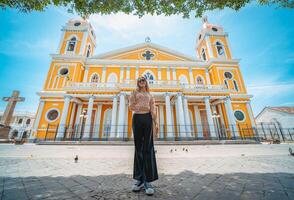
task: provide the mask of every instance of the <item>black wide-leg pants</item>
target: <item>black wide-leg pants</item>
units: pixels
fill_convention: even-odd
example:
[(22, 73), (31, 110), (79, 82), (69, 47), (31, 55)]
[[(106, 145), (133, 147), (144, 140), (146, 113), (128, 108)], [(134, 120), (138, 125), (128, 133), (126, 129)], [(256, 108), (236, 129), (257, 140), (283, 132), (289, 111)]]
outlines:
[(132, 123), (132, 127), (134, 136), (135, 152), (134, 158), (133, 175), (133, 179), (146, 181), (151, 182), (157, 180), (158, 176), (156, 160), (153, 141), (152, 116), (150, 112), (142, 114), (135, 113), (133, 114)]

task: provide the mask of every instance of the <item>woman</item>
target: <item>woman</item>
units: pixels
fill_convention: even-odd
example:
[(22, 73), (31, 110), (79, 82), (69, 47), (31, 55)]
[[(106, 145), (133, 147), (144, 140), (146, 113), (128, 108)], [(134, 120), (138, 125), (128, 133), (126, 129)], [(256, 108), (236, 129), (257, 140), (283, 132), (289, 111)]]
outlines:
[(135, 150), (133, 172), (133, 177), (136, 181), (132, 187), (132, 191), (137, 192), (144, 187), (146, 195), (153, 195), (154, 189), (151, 182), (157, 180), (158, 178), (157, 168), (154, 148), (153, 141), (154, 128), (153, 126), (156, 125), (156, 131), (158, 131), (158, 125), (156, 121), (155, 100), (153, 96), (149, 92), (149, 87), (145, 77), (139, 77), (137, 80), (137, 87), (130, 96), (129, 101), (129, 105), (130, 109), (134, 112), (132, 120), (132, 126), (134, 137)]

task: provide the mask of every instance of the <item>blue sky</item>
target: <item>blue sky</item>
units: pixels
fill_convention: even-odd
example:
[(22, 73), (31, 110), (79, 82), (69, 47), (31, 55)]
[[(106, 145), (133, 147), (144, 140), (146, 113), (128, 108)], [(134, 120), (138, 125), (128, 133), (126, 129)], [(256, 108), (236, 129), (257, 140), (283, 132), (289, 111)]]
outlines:
[[(229, 36), (233, 57), (241, 59), (240, 65), (244, 80), (249, 94), (254, 95), (252, 105), (255, 116), (265, 106), (294, 106), (294, 10), (286, 9), (277, 9), (273, 6), (259, 6), (251, 4), (237, 12), (229, 9), (206, 12), (209, 22), (223, 26)], [(66, 12), (65, 9), (52, 7), (43, 12), (36, 12), (25, 14), (12, 9), (0, 10), (0, 97), (10, 96), (14, 89), (21, 90), (21, 96), (27, 98), (25, 102), (17, 104), (16, 110), (36, 112), (39, 97), (35, 93), (41, 91), (51, 60), (49, 53), (56, 53), (61, 33), (60, 29), (68, 20), (77, 16)], [(150, 37), (153, 42), (195, 57), (195, 45), (196, 37), (201, 25), (201, 19), (197, 18), (184, 19), (180, 16), (146, 16), (140, 19), (135, 16), (119, 14), (115, 15), (90, 15), (90, 21), (95, 29), (97, 46), (95, 54), (101, 53), (138, 43), (144, 42), (146, 36)], [(7, 103), (0, 101), (0, 110), (4, 110)]]

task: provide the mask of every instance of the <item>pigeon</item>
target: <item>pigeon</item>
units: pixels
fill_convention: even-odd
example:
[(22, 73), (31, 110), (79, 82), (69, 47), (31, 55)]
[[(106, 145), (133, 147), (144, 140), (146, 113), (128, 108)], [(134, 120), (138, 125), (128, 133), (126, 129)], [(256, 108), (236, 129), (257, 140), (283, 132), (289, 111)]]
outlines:
[(176, 151), (177, 151), (176, 147), (175, 150)]
[(75, 163), (79, 162), (78, 161), (78, 155), (76, 155), (76, 157), (74, 159)]
[(188, 149), (186, 149), (186, 152), (188, 152)]
[(291, 156), (294, 156), (294, 154), (291, 148), (289, 146), (289, 152)]
[(170, 152), (171, 154), (173, 151), (173, 149), (171, 149)]
[(185, 151), (185, 148), (183, 148), (183, 151)]

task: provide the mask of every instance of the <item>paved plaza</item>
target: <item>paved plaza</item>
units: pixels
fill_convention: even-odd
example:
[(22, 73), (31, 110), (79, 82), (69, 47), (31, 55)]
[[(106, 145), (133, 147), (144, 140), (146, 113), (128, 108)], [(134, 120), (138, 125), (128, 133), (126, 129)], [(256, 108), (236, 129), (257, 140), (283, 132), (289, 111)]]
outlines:
[[(134, 146), (104, 145), (58, 145), (39, 145), (27, 144), (23, 145), (1, 144), (0, 149), (0, 196), (2, 200), (51, 199), (153, 199), (227, 199), (276, 199), (280, 200), (287, 199), (294, 199), (294, 157), (289, 155), (288, 148), (290, 147), (294, 150), (294, 144), (258, 144), (236, 145), (155, 145), (159, 179), (153, 183), (156, 193), (152, 196), (146, 196), (143, 190), (138, 193), (131, 192), (131, 186), (133, 182), (132, 173)], [(77, 163), (73, 162), (76, 154), (79, 158)]]

